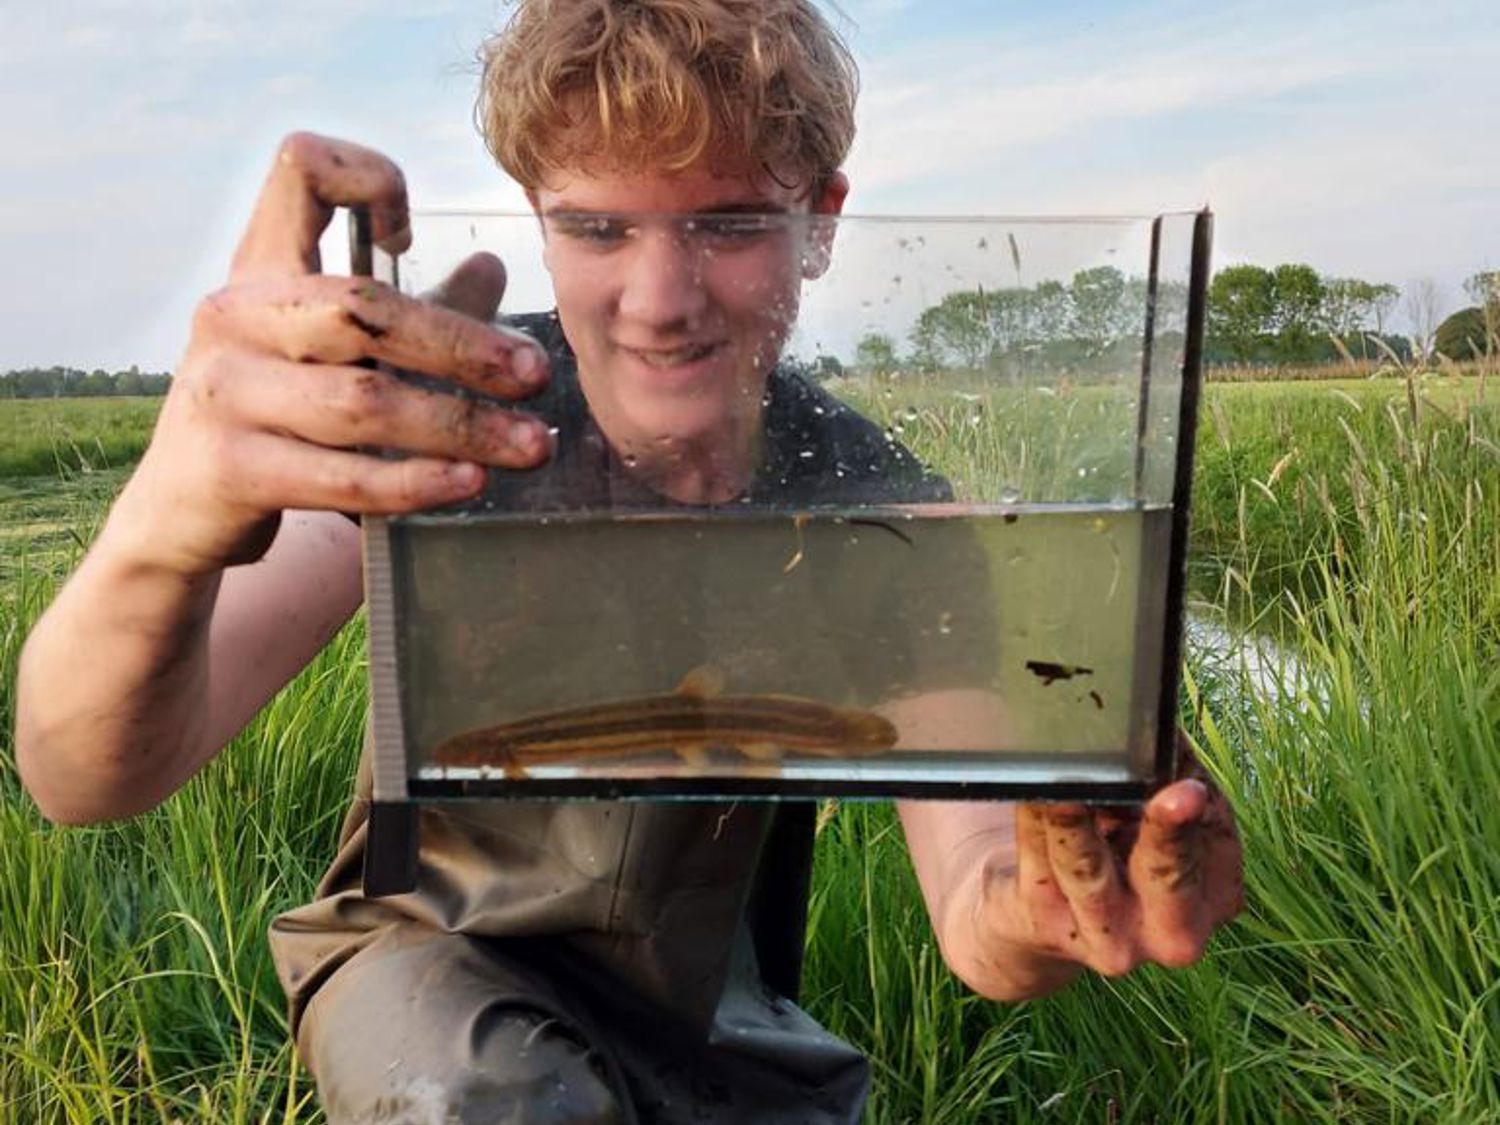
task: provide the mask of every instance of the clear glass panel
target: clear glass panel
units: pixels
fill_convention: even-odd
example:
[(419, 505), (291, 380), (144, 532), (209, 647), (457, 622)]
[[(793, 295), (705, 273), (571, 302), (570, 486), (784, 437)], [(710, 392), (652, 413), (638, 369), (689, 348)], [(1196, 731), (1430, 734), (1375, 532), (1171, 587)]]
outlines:
[(1156, 748), (1189, 256), (1191, 219), (838, 219), (773, 215), (566, 215), (534, 216), (431, 213), (415, 218), (413, 249), (398, 264), (403, 289), (423, 293), (476, 250), (498, 254), (509, 273), (501, 320), (535, 337), (552, 356), (552, 386), (525, 404), (557, 430), (558, 455), (543, 469), (493, 472), (482, 497), (462, 507), (380, 523), (390, 574), (371, 585), (372, 633), (391, 637), (393, 675), (375, 675), (376, 702), (394, 708), (409, 776), (430, 783), (488, 780), (669, 789), (676, 780), (835, 792), (867, 785), (1118, 783), (1149, 779)]

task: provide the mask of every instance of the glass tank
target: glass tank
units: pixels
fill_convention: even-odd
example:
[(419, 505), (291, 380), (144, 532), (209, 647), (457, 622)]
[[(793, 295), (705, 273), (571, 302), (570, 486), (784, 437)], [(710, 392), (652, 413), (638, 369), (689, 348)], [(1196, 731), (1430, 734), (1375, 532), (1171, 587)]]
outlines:
[[(417, 213), (410, 251), (390, 259), (354, 235), (353, 263), (415, 295), (430, 291), (476, 251), (499, 256), (508, 274), (498, 322), (535, 339), (550, 357), (550, 385), (530, 400), (503, 404), (542, 417), (555, 434), (555, 456), (536, 470), (491, 470), (482, 495), (458, 507), (365, 522), (376, 802), (495, 797), (878, 796), (1137, 800), (1171, 774), (1189, 480), (1211, 218), (1206, 213), (1074, 219), (831, 217), (777, 214), (518, 214)], [(480, 392), (400, 372), (436, 392), (483, 398)]]

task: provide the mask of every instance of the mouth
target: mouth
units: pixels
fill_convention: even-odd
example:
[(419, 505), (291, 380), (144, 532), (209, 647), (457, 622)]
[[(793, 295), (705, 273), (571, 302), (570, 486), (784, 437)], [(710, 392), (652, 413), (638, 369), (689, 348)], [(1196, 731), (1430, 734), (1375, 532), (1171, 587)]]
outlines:
[(721, 341), (691, 344), (673, 348), (640, 348), (621, 345), (621, 349), (647, 366), (662, 371), (672, 371), (696, 365), (719, 352), (725, 346)]

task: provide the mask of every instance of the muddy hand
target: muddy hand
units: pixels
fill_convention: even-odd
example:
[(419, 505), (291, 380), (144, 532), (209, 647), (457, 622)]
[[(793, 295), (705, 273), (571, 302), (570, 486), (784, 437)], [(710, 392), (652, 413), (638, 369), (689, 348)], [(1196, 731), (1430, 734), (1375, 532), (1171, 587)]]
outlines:
[[(228, 284), (199, 304), (189, 344), (146, 454), (120, 505), (139, 560), (191, 575), (254, 559), (267, 549), (285, 509), (319, 509), (363, 513), (397, 513), (463, 500), (482, 488), (484, 466), (531, 467), (548, 458), (551, 442), (544, 425), (526, 414), (418, 388), (361, 363), (371, 359), (445, 379), (504, 398), (522, 399), (546, 385), (546, 358), (532, 342), (487, 323), (504, 285), (504, 269), (489, 255), (469, 259), (429, 304), (367, 279), (321, 276), (317, 242), (338, 206), (364, 204), (371, 212), (374, 237), (387, 250), (401, 251), (409, 240), (406, 191), (400, 170), (383, 155), (350, 143), (298, 133), (282, 144), (234, 258)], [(356, 451), (362, 447), (395, 448), (412, 456), (389, 461)]]
[(1140, 810), (1101, 809), (1078, 805), (1023, 805), (1017, 809), (1016, 863), (992, 869), (981, 909), (981, 931), (998, 944), (1117, 977), (1148, 961), (1178, 967), (1200, 959), (1215, 929), (1238, 913), (1243, 903), (1241, 848), (1233, 814), (1225, 797), (1197, 767), (1184, 738), (1183, 752), (1192, 774), (1163, 788)]

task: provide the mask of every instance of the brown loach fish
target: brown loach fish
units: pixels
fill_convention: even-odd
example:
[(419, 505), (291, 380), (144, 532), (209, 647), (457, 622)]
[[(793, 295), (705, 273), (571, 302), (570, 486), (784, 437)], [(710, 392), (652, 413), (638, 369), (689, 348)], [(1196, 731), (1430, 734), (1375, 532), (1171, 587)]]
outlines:
[(805, 697), (775, 694), (721, 696), (722, 678), (714, 669), (701, 668), (691, 671), (672, 693), (608, 702), (537, 716), (457, 734), (438, 745), (430, 756), (435, 765), (500, 767), (508, 779), (528, 777), (527, 766), (558, 764), (668, 749), (690, 764), (701, 764), (712, 749), (731, 749), (754, 761), (772, 761), (792, 752), (829, 756), (878, 753), (893, 748), (898, 735), (892, 722), (872, 712), (835, 708)]

